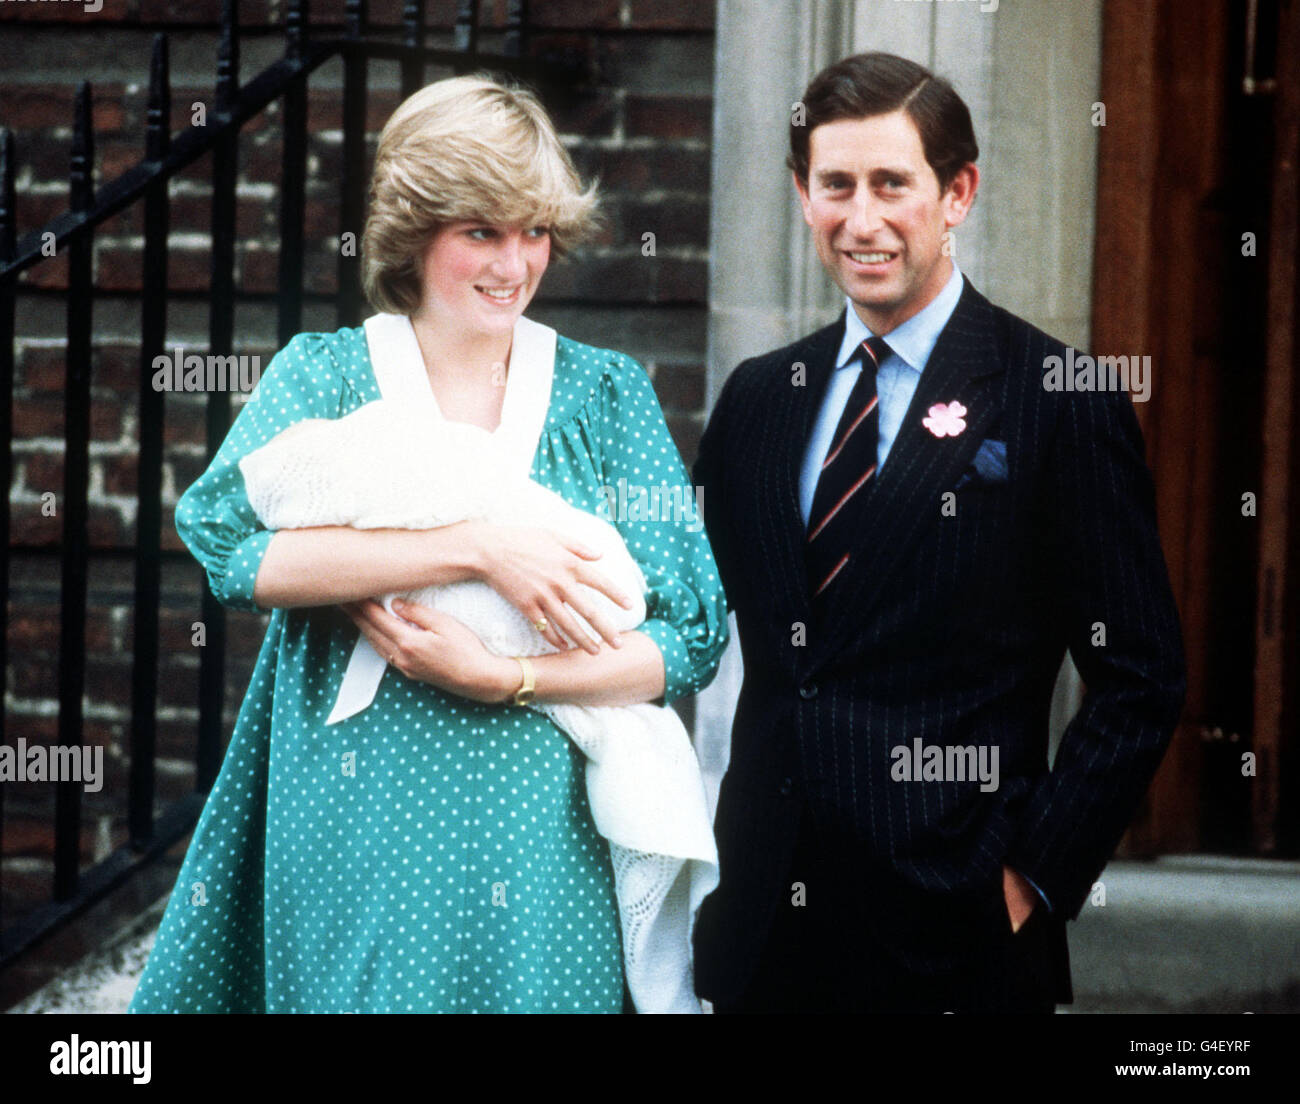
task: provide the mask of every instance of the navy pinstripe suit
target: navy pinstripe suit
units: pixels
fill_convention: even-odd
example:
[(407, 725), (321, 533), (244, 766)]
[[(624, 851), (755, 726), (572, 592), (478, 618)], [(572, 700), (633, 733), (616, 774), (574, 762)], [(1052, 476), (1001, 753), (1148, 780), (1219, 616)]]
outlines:
[[(1053, 905), (1035, 910), (1036, 970), (1053, 1001), (1071, 999), (1064, 920), (1076, 917), (1153, 776), (1179, 716), (1185, 688), (1181, 636), (1156, 527), (1152, 484), (1128, 394), (1046, 391), (1044, 358), (1065, 355), (1064, 345), (986, 300), (969, 282), (936, 345), (887, 461), (858, 504), (850, 562), (831, 610), (818, 621), (810, 605), (798, 495), (799, 463), (844, 330), (843, 319), (786, 348), (743, 362), (728, 379), (704, 434), (694, 475), (728, 600), (737, 615), (745, 672), (716, 819), (722, 882), (702, 907), (694, 940), (699, 994), (723, 1003), (745, 994), (762, 962), (772, 971), (769, 938), (801, 881), (807, 902), (822, 904), (818, 939), (849, 1004), (869, 1008), (997, 1010), (1015, 1002), (1000, 986), (1022, 935), (1011, 936), (1000, 877), (1003, 863), (1031, 878)], [(891, 748), (921, 742), (998, 749), (1000, 785), (984, 793), (977, 781), (894, 781)], [(1055, 676), (1068, 647), (1088, 689), (1048, 771), (1048, 712)], [(937, 438), (920, 424), (930, 405), (956, 400), (967, 408), (966, 427), (958, 436)], [(1005, 474), (977, 470), (972, 459), (983, 440), (1006, 442)], [(791, 384), (798, 364), (806, 371), (804, 387)]]

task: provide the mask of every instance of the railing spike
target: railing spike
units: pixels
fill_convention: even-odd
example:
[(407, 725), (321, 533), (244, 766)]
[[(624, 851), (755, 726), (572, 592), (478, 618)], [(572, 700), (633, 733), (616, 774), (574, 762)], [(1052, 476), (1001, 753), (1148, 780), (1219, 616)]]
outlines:
[(366, 33), (368, 22), (368, 5), (367, 0), (346, 0), (345, 11), (346, 37), (350, 39), (359, 39)]
[(238, 0), (222, 0), (221, 25), (217, 67), (216, 102), (217, 112), (228, 112), (237, 100), (239, 81)]
[(454, 49), (472, 54), (478, 51), (478, 39), (479, 5), (478, 0), (459, 0), (454, 28)]
[(504, 56), (518, 58), (523, 56), (526, 50), (527, 26), (527, 0), (508, 0), (507, 6), (505, 32), (502, 49)]
[(164, 33), (157, 33), (153, 41), (150, 70), (150, 82), (146, 121), (146, 160), (157, 163), (165, 157), (170, 147), (170, 129), (171, 99), (168, 36)]
[(308, 38), (310, 14), (309, 9), (309, 0), (290, 0), (286, 16), (287, 45), (286, 54), (290, 61), (297, 62), (303, 59)]
[(417, 48), (423, 47), (425, 38), (425, 11), (426, 5), (424, 0), (408, 0), (404, 3), (402, 13), (403, 43), (407, 46)]
[(14, 140), (12, 131), (6, 127), (0, 127), (0, 264), (13, 259), (16, 247), (16, 201)]
[(73, 132), (70, 165), (70, 207), (75, 212), (85, 212), (93, 206), (94, 191), (93, 184), (94, 138), (92, 107), (92, 92), (90, 82), (83, 79), (78, 85), (75, 98)]

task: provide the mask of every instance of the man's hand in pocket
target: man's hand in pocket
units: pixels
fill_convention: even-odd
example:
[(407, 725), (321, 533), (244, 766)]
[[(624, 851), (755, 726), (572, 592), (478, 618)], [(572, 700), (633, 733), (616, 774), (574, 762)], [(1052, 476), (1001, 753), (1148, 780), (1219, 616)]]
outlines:
[(1039, 896), (1027, 880), (1016, 871), (1003, 865), (1003, 888), (1007, 911), (1010, 918), (1013, 933), (1018, 931), (1028, 919), (1036, 906), (1040, 903)]

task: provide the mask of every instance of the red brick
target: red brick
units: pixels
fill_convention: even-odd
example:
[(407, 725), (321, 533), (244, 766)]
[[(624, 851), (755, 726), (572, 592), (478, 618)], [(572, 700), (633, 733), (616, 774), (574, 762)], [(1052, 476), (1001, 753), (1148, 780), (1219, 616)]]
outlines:
[[(68, 198), (66, 194), (50, 193), (32, 194), (19, 190), (16, 200), (20, 236), (42, 227), (67, 210)], [(21, 164), (21, 147), (19, 153)]]
[(138, 486), (138, 454), (102, 458), (103, 484), (105, 493), (115, 495), (136, 495)]
[(142, 369), (139, 346), (111, 345), (96, 349), (96, 358), (92, 372), (92, 381), (95, 386), (113, 390), (120, 393), (125, 397), (133, 397), (138, 393)]
[[(14, 440), (38, 437), (62, 437), (64, 431), (63, 414), (63, 400), (61, 396), (42, 395), (16, 398), (14, 404)], [(91, 439), (97, 441), (117, 441), (122, 435), (122, 405), (118, 401), (106, 399), (91, 403), (90, 413)]]
[(336, 236), (339, 231), (340, 211), (337, 194), (327, 199), (322, 198), (308, 199), (304, 207), (304, 239), (309, 242)]
[(96, 287), (102, 290), (113, 291), (140, 290), (142, 281), (143, 261), (141, 251), (132, 247), (117, 245), (101, 245), (96, 248)]
[(168, 506), (163, 509), (161, 544), (161, 549), (168, 551), (186, 551), (185, 546), (176, 532), (174, 518), (174, 507)]
[(652, 260), (625, 255), (617, 257), (574, 258), (549, 268), (541, 284), (539, 294), (543, 301), (550, 299), (576, 299), (626, 303), (650, 301), (652, 294)]
[[(76, 89), (76, 83), (18, 83), (11, 77), (5, 92), (5, 125), (16, 131), (17, 152), (22, 159), (24, 144), (24, 131), (73, 126)], [(92, 118), (97, 134), (118, 132), (122, 129), (125, 119), (123, 100), (125, 85), (120, 82), (92, 83)], [(20, 6), (13, 3), (0, 3), (0, 12), (12, 11)], [(29, 9), (48, 8), (56, 5), (29, 3), (22, 5)]]
[(668, 257), (650, 258), (653, 265), (653, 280), (652, 291), (653, 301), (660, 303), (686, 302), (703, 304), (708, 302), (708, 273), (706, 260), (691, 260)]
[[(11, 655), (26, 653), (57, 654), (59, 635), (59, 610), (57, 606), (12, 599), (9, 603), (8, 640)], [(114, 632), (110, 609), (92, 605), (87, 610), (85, 639), (87, 651), (106, 651), (114, 646)]]
[[(140, 164), (144, 156), (143, 138), (126, 137), (128, 138), (100, 138), (96, 140), (96, 152), (97, 179), (100, 185), (114, 180)], [(104, 230), (108, 230), (110, 224), (105, 224)]]
[(39, 495), (47, 491), (53, 491), (61, 496), (63, 485), (63, 452), (55, 453), (38, 452), (28, 455), (22, 463), (22, 486), (32, 493)]
[(647, 202), (633, 197), (620, 197), (618, 226), (622, 236), (617, 243), (629, 245), (640, 250), (643, 244), (643, 233), (654, 232), (656, 251), (684, 247), (708, 248), (709, 206), (707, 196), (696, 198), (678, 198)]
[(665, 410), (694, 413), (700, 411), (704, 404), (705, 382), (705, 368), (699, 364), (684, 365), (669, 363), (658, 363), (655, 369), (653, 381), (659, 401)]
[(631, 0), (629, 26), (639, 30), (712, 30), (715, 25), (714, 4), (701, 0)]
[(71, 24), (100, 26), (110, 22), (131, 22), (130, 7), (132, 0), (103, 0), (100, 10), (93, 12), (82, 11), (83, 5), (71, 3), (37, 3), (28, 1), (24, 3), (0, 3), (0, 22), (65, 23)]
[(305, 262), (304, 281), (304, 288), (313, 294), (326, 295), (335, 295), (338, 289), (338, 254), (332, 249), (314, 249), (308, 252)]
[[(108, 245), (97, 250), (97, 267), (96, 286), (103, 290), (125, 291), (140, 290), (143, 260), (140, 250), (124, 245)], [(168, 253), (168, 285), (170, 293), (185, 292), (205, 292), (209, 288), (211, 272), (211, 255), (208, 249), (173, 246)]]
[(669, 189), (706, 194), (709, 189), (709, 154), (702, 150), (684, 150), (667, 146), (656, 149), (601, 149), (580, 145), (572, 152), (585, 180), (598, 175), (603, 187), (611, 191), (642, 192), (651, 189)]
[(164, 427), (164, 440), (168, 445), (182, 442), (203, 445), (206, 439), (205, 409), (202, 402), (187, 397), (183, 399), (170, 399), (166, 404)]
[(89, 507), (88, 527), (88, 538), (92, 548), (116, 548), (135, 547), (134, 525), (127, 525), (120, 512), (114, 507), (96, 504), (92, 502)]
[(548, 0), (544, 3), (535, 3), (529, 6), (529, 24), (536, 27), (547, 28), (614, 29), (621, 25), (620, 0)]
[(22, 353), (18, 375), (21, 385), (32, 391), (45, 391), (62, 393), (66, 378), (66, 360), (64, 347), (39, 346), (26, 348)]
[(131, 656), (91, 655), (86, 656), (85, 693), (90, 701), (99, 704), (118, 704), (129, 707), (132, 670)]
[[(139, 21), (146, 24), (159, 23), (182, 24), (219, 24), (223, 0), (138, 0)], [(240, 27), (255, 27), (273, 25), (283, 21), (273, 17), (274, 5), (272, 0), (240, 0), (237, 12), (237, 20)]]
[[(199, 669), (197, 664), (182, 665), (174, 661), (170, 653), (160, 656), (162, 676), (159, 683), (159, 703), (167, 707), (182, 707), (197, 706), (199, 696), (198, 683)], [(192, 655), (197, 654), (199, 649), (187, 645), (188, 652)]]
[(58, 546), (62, 539), (62, 523), (60, 515), (48, 517), (42, 514), (39, 503), (11, 502), (10, 528), (9, 533), (11, 546), (27, 548), (46, 548)]
[(665, 417), (670, 433), (688, 468), (693, 464), (698, 452), (699, 442), (703, 429), (700, 419), (696, 416), (668, 413)]
[[(33, 857), (53, 855), (53, 820), (52, 813), (53, 791), (50, 791), (51, 814), (47, 817), (7, 814), (5, 820), (5, 830), (3, 836), (3, 854), (7, 857)], [(5, 874), (6, 890), (11, 876), (7, 870)], [(6, 911), (6, 919), (10, 918)], [(45, 892), (49, 891), (46, 885)]]
[(586, 91), (552, 105), (550, 113), (556, 129), (562, 134), (576, 135), (586, 139), (613, 136), (617, 117), (616, 103), (612, 90)]
[(633, 95), (626, 98), (625, 105), (625, 130), (629, 137), (644, 136), (674, 139), (708, 139), (711, 133), (712, 97), (670, 96), (647, 96)]
[(55, 257), (44, 258), (32, 267), (25, 270), (20, 276), (20, 283), (30, 287), (51, 290), (65, 290), (68, 285), (68, 262), (66, 250), (62, 249)]
[(237, 251), (239, 276), (238, 285), (241, 291), (246, 294), (273, 294), (279, 290), (279, 275), (278, 271), (279, 257), (278, 251), (242, 247)]

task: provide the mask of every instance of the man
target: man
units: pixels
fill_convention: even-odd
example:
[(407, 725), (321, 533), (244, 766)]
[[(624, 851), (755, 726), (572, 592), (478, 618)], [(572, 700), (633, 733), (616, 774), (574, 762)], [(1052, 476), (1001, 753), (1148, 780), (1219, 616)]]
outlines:
[[(1067, 358), (1065, 346), (984, 299), (951, 261), (950, 232), (964, 220), (978, 191), (977, 147), (966, 106), (948, 84), (904, 58), (870, 53), (839, 61), (812, 80), (790, 132), (793, 181), (821, 260), (848, 300), (837, 322), (790, 346), (741, 363), (727, 381), (703, 439), (695, 475), (729, 603), (737, 614), (745, 672), (716, 819), (722, 882), (702, 907), (695, 936), (697, 989), (721, 1011), (1043, 1011), (1072, 1000), (1064, 922), (1077, 916), (1155, 772), (1182, 707), (1185, 676), (1179, 627), (1158, 537), (1140, 431), (1127, 392), (1053, 390), (1052, 357)], [(1048, 714), (1054, 680), (1068, 647), (1088, 690), (1048, 770)]]

